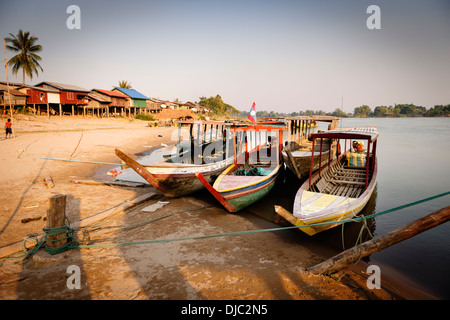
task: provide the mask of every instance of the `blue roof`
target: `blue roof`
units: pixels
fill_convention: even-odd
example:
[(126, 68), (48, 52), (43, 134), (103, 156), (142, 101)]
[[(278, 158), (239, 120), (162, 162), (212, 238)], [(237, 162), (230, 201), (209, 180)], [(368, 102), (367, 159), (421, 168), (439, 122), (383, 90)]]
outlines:
[(133, 89), (128, 89), (116, 87), (114, 88), (129, 96), (130, 98), (135, 99), (149, 99), (149, 98), (140, 93)]

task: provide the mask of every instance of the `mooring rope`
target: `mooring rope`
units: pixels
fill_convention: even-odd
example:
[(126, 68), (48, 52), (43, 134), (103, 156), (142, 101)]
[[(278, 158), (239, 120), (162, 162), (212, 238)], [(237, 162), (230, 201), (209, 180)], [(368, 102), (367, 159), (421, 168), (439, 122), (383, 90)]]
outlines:
[[(152, 244), (191, 240), (232, 236), (252, 234), (267, 232), (273, 232), (291, 229), (296, 229), (306, 227), (340, 223), (357, 222), (379, 216), (413, 206), (448, 195), (450, 191), (399, 206), (373, 214), (366, 216), (359, 216), (354, 218), (337, 221), (333, 221), (325, 222), (302, 226), (293, 226), (265, 229), (250, 230), (216, 234), (204, 235), (188, 237), (166, 239), (146, 240), (130, 242), (109, 243), (91, 244), (75, 244), (73, 236), (74, 230), (67, 225), (57, 228), (44, 228), (46, 235), (55, 235), (66, 232), (68, 241), (62, 248), (48, 249), (49, 253), (55, 252), (61, 250), (60, 252), (70, 249), (99, 248), (102, 247), (115, 247), (133, 245)], [(179, 213), (204, 209), (211, 206), (202, 207), (175, 212), (162, 217), (153, 219), (127, 226), (117, 226), (116, 230), (125, 230), (134, 228), (145, 225), (150, 223), (173, 215)], [(11, 256), (1, 258), (0, 261), (6, 259), (21, 258), (24, 256), (28, 256), (27, 262), (31, 256), (42, 247), (46, 239), (45, 239), (30, 249), (23, 248), (28, 251), (23, 255), (13, 257)], [(28, 237), (24, 240), (24, 244), (29, 239)], [(58, 241), (63, 239), (58, 239)]]
[[(267, 232), (272, 232), (311, 226), (330, 224), (335, 224), (337, 221), (331, 221), (329, 222), (325, 222), (302, 226), (293, 226), (276, 228), (252, 230), (232, 232), (228, 233), (204, 235), (190, 237), (166, 239), (146, 240), (131, 242), (96, 244), (76, 246), (70, 248), (74, 249), (102, 247), (107, 247), (149, 244), (170, 242), (201, 239), (230, 236), (243, 235)], [(359, 217), (351, 219), (340, 220), (338, 223), (358, 222), (364, 219), (371, 218), (393, 212), (425, 202), (433, 200), (450, 194), (450, 191), (436, 195), (399, 206), (370, 215), (363, 218)]]

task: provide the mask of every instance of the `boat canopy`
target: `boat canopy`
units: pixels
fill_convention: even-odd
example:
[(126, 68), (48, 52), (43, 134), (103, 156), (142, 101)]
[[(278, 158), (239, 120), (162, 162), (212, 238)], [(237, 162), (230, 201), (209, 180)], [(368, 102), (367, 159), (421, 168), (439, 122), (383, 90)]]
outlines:
[(312, 137), (317, 139), (318, 138), (344, 139), (357, 139), (355, 140), (361, 139), (368, 140), (371, 142), (375, 141), (379, 137), (379, 133), (376, 127), (372, 127), (345, 127), (337, 128), (324, 132), (312, 134)]

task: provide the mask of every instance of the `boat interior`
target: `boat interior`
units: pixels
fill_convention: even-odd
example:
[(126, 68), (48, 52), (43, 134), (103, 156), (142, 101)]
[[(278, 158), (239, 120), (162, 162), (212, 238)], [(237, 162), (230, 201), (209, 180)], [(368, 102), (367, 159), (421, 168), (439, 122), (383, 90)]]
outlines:
[(229, 138), (227, 150), (227, 143), (226, 139), (220, 139), (210, 142), (206, 142), (199, 144), (194, 138), (190, 141), (184, 141), (176, 144), (176, 152), (168, 155), (165, 160), (165, 162), (172, 163), (195, 164), (203, 164), (221, 161), (233, 156), (232, 143), (234, 142)]
[[(365, 162), (352, 163), (352, 159), (356, 157), (361, 158), (365, 158), (366, 154), (364, 153), (347, 152), (346, 154), (340, 157), (340, 160), (333, 163), (329, 167), (321, 172), (321, 176), (311, 186), (309, 190), (312, 191), (333, 195), (353, 198), (357, 198), (364, 192), (365, 188), (366, 175)], [(369, 169), (369, 180), (370, 182), (371, 173)]]
[[(311, 151), (312, 149), (312, 141), (308, 139), (303, 139), (300, 143), (296, 141), (290, 141), (286, 142), (286, 147), (288, 147), (291, 152), (302, 151)], [(323, 139), (322, 148), (322, 152), (328, 152), (330, 147), (329, 140), (331, 139)], [(314, 150), (315, 154), (316, 152), (320, 152), (320, 139), (317, 139)]]

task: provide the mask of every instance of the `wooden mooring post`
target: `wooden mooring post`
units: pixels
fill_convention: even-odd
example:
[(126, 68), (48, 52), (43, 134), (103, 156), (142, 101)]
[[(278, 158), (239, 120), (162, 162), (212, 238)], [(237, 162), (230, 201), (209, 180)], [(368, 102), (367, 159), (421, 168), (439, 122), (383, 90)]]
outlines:
[[(47, 228), (54, 228), (63, 227), (65, 224), (66, 216), (65, 212), (66, 202), (66, 195), (59, 194), (49, 198), (49, 208), (47, 212)], [(65, 232), (61, 234), (53, 235), (47, 235), (46, 245), (51, 248), (57, 248), (67, 243), (67, 236)]]
[(361, 244), (353, 248), (346, 250), (339, 254), (317, 265), (308, 268), (307, 271), (316, 274), (333, 273), (353, 263), (355, 259), (362, 258), (407, 239), (441, 224), (447, 222), (450, 218), (450, 205), (424, 217), (418, 219), (404, 226)]

